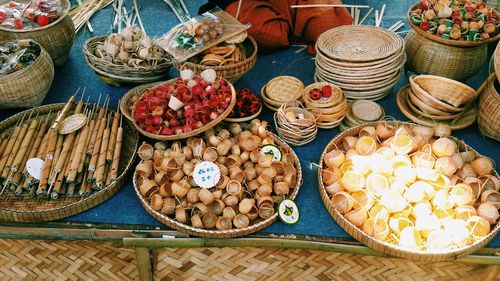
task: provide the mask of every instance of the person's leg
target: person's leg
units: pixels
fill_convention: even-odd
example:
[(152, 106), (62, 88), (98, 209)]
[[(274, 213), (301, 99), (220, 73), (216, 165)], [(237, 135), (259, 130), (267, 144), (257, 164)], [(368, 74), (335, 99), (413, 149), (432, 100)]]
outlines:
[[(252, 25), (248, 32), (256, 41), (259, 47), (259, 52), (269, 52), (289, 45), (289, 33), (291, 30), (291, 19), (286, 1), (275, 1), (253, 0), (243, 0), (238, 19), (243, 24), (249, 23)], [(235, 17), (239, 0), (229, 4), (224, 10)]]

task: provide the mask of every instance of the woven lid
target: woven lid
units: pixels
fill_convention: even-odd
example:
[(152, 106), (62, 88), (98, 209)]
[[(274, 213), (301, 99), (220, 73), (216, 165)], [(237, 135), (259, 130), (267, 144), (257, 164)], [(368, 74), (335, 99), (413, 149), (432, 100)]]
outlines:
[(290, 76), (279, 76), (274, 78), (270, 81), (267, 84), (265, 92), (270, 99), (281, 102), (286, 102), (296, 100), (300, 98), (304, 87), (303, 83), (297, 78)]
[(374, 121), (379, 120), (383, 113), (383, 111), (380, 105), (375, 102), (367, 100), (359, 100), (352, 103), (351, 110), (354, 117), (365, 121)]
[(393, 32), (378, 27), (362, 25), (347, 25), (328, 30), (320, 35), (316, 43), (319, 50), (329, 57), (336, 60), (358, 62), (362, 62), (380, 60), (388, 57), (399, 51), (403, 46), (403, 39)]

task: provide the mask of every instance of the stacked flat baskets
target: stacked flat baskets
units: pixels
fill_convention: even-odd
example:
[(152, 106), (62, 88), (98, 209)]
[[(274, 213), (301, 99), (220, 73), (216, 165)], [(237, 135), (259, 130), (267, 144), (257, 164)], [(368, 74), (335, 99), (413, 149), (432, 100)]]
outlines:
[[(4, 28), (0, 26), (0, 41), (10, 41), (18, 39), (31, 39), (43, 46), (50, 56), (53, 61), (54, 65), (62, 65), (65, 61), (68, 54), (73, 44), (75, 36), (75, 30), (73, 22), (71, 18), (68, 14), (71, 5), (69, 0), (61, 0), (61, 3), (64, 10), (59, 18), (55, 21), (45, 26), (41, 27), (20, 30)], [(0, 6), (10, 1), (8, 0), (0, 0)], [(29, 0), (19, 0), (16, 2), (27, 3), (32, 2)]]
[[(354, 171), (352, 158), (341, 158), (337, 155), (347, 155), (351, 145), (357, 146), (357, 141), (361, 140), (362, 130), (368, 127), (374, 128), (393, 129), (397, 132), (399, 126), (404, 126), (402, 130), (408, 130), (414, 134), (423, 130), (418, 125), (402, 122), (391, 122), (385, 121), (381, 122), (370, 123), (352, 128), (335, 137), (326, 147), (320, 159), (318, 172), (319, 190), (322, 200), (333, 219), (348, 233), (355, 239), (375, 250), (392, 256), (428, 262), (432, 262), (445, 261), (462, 257), (474, 252), (483, 247), (496, 236), (500, 229), (500, 224), (498, 221), (492, 222), (489, 231), (480, 235), (470, 244), (451, 247), (437, 237), (437, 245), (445, 246), (441, 248), (436, 247), (431, 249), (424, 248), (422, 244), (421, 235), (417, 235), (413, 232), (413, 239), (416, 245), (405, 243), (412, 240), (410, 235), (405, 235), (403, 240), (402, 234), (403, 228), (415, 229), (413, 222), (408, 222), (408, 224), (392, 223), (387, 222), (391, 218), (401, 218), (410, 217), (410, 214), (417, 214), (417, 208), (410, 208), (406, 205), (405, 209), (400, 212), (390, 212), (386, 209), (386, 205), (392, 207), (394, 202), (403, 202), (394, 198), (400, 197), (391, 197), (393, 200), (380, 199), (369, 201), (374, 195), (370, 193), (386, 193), (374, 184), (370, 190), (366, 187), (363, 174), (362, 187), (354, 192), (350, 186), (349, 192), (344, 187), (342, 183), (339, 185), (335, 183), (328, 185), (323, 181), (337, 180), (329, 176), (332, 171), (341, 171), (336, 173), (340, 173), (339, 177), (343, 179), (348, 172), (362, 174), (361, 172), (352, 172)], [(365, 227), (364, 223), (355, 224), (363, 219), (359, 216), (355, 216), (351, 211), (366, 209), (371, 203), (373, 207), (369, 207), (370, 218), (373, 219), (375, 214), (375, 220), (386, 222), (374, 225), (373, 226), (373, 233), (364, 232)], [(476, 151), (462, 141), (449, 136), (449, 141), (452, 141), (456, 147), (457, 151), (461, 152), (468, 156), (471, 160), (481, 156)], [(479, 199), (474, 198), (475, 203), (482, 202), (487, 202), (482, 194), (489, 193), (494, 193), (497, 191), (483, 189), (478, 186)], [(443, 219), (440, 223), (446, 223), (446, 219), (455, 218), (454, 223), (462, 218), (460, 217), (455, 217), (455, 213), (444, 212), (440, 215)], [(484, 176), (492, 181), (490, 178), (499, 178), (498, 173), (493, 169), (490, 173)], [(367, 194), (365, 201), (362, 201), (363, 196), (349, 194), (357, 191), (360, 194)], [(391, 188), (389, 193), (395, 192), (401, 194), (397, 187)], [(405, 191), (409, 190), (405, 182), (400, 185)], [(384, 134), (385, 130), (381, 130), (381, 134), (376, 132), (374, 138)], [(428, 230), (426, 224), (423, 224), (422, 233)], [(408, 194), (405, 198), (415, 198), (417, 196)], [(335, 163), (341, 164), (340, 168), (333, 167)], [(394, 229), (399, 229), (402, 231), (398, 235)], [(487, 187), (495, 189), (495, 183)], [(401, 240), (406, 241), (400, 247), (399, 243)], [(403, 154), (399, 154), (393, 158), (402, 157)], [(476, 233), (468, 233), (469, 238)], [(351, 165), (346, 165), (347, 161), (351, 161)], [(374, 172), (369, 175), (381, 175)], [(433, 204), (441, 204), (437, 201), (433, 201)], [(382, 168), (385, 166), (379, 164), (377, 167)], [(359, 198), (353, 205), (354, 198)], [(365, 130), (365, 138), (369, 136)], [(338, 182), (343, 182), (341, 179), (337, 178)], [(451, 234), (448, 229), (445, 234)], [(458, 230), (455, 235), (461, 235)], [(471, 162), (464, 160), (465, 164)], [(409, 203), (405, 201), (407, 205), (416, 203)], [(367, 217), (364, 217), (366, 222), (368, 222)], [(411, 163), (409, 167), (415, 167)], [(431, 231), (437, 229), (431, 227)], [(345, 198), (344, 202), (339, 199)], [(358, 161), (360, 165), (364, 162)], [(383, 144), (376, 145), (383, 147)], [(433, 190), (437, 193), (440, 190)], [(409, 209), (410, 213), (405, 214)], [(405, 200), (401, 195), (401, 200)], [(335, 202), (331, 200), (335, 197)], [(371, 168), (376, 166), (369, 165)], [(433, 211), (432, 206), (428, 205)], [(365, 228), (369, 231), (370, 227)], [(356, 154), (351, 154), (351, 157)]]
[(488, 80), (485, 88), (480, 97), (478, 114), (477, 119), (479, 128), (482, 134), (486, 136), (494, 139), (500, 142), (500, 94), (497, 89), (500, 89), (500, 84), (493, 73)]
[[(303, 90), (302, 99), (303, 99), (307, 109), (312, 112), (317, 116), (317, 127), (325, 129), (333, 128), (339, 125), (345, 117), (348, 107), (346, 97), (342, 90), (336, 85), (326, 82), (317, 82), (319, 83), (314, 83), (308, 86)], [(332, 95), (327, 98), (323, 97), (318, 100), (311, 99), (309, 92), (314, 89), (320, 89), (327, 85), (332, 88)]]
[(360, 26), (345, 26), (334, 28), (321, 34), (316, 43), (316, 66), (315, 81), (332, 83), (339, 86), (345, 93), (348, 99), (366, 99), (377, 100), (390, 94), (393, 88), (399, 80), (406, 59), (403, 39), (393, 32), (378, 27), (358, 25)]
[(401, 111), (406, 117), (415, 122), (422, 125), (431, 127), (439, 123), (443, 123), (449, 125), (452, 130), (462, 129), (471, 125), (476, 120), (476, 109), (474, 101), (477, 96), (477, 91), (464, 84), (444, 77), (429, 75), (410, 76), (410, 86), (404, 86), (399, 92), (397, 96), (397, 104)]
[(179, 70), (184, 69), (190, 69), (199, 74), (203, 71), (207, 69), (213, 69), (217, 72), (217, 77), (221, 77), (227, 80), (232, 83), (236, 82), (240, 78), (254, 66), (256, 62), (257, 58), (257, 53), (258, 49), (256, 41), (249, 35), (242, 44), (244, 45), (247, 57), (248, 58), (238, 63), (221, 66), (207, 66), (190, 62), (186, 62), (178, 63), (175, 65)]
[(50, 88), (54, 77), (54, 67), (50, 57), (43, 47), (40, 48), (40, 53), (34, 62), (28, 66), (20, 70), (7, 75), (0, 75), (0, 108), (26, 108), (39, 106), (42, 103)]
[(302, 82), (297, 78), (290, 76), (278, 76), (269, 81), (267, 84), (262, 87), (261, 92), (261, 98), (265, 106), (272, 111), (277, 111), (284, 103), (300, 100), (302, 96), (302, 91), (304, 90), (304, 86)]
[(123, 83), (129, 83), (138, 84), (154, 82), (160, 80), (168, 75), (169, 70), (171, 66), (170, 57), (165, 54), (165, 61), (159, 63), (155, 66), (147, 67), (134, 67), (124, 64), (116, 64), (95, 56), (95, 50), (98, 45), (103, 43), (108, 36), (97, 36), (86, 41), (83, 47), (83, 52), (86, 60), (89, 65), (96, 73), (103, 82), (113, 85), (119, 86)]
[(345, 117), (342, 121), (339, 127), (341, 131), (344, 131), (352, 127), (353, 127), (370, 122), (381, 121), (385, 116), (385, 112), (383, 108), (377, 103), (369, 100), (357, 100), (349, 103), (347, 113)]

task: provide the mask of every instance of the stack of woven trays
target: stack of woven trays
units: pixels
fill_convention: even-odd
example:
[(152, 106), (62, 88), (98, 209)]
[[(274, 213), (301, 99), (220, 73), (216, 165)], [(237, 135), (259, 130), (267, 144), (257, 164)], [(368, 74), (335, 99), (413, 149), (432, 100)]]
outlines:
[(303, 83), (297, 78), (290, 76), (278, 76), (269, 81), (261, 90), (261, 97), (264, 105), (268, 108), (273, 111), (277, 111), (283, 104), (301, 99), (302, 93), (304, 89)]
[(419, 124), (432, 127), (437, 123), (443, 123), (449, 125), (452, 130), (462, 129), (470, 125), (475, 122), (477, 111), (474, 101), (477, 96), (477, 92), (468, 86), (455, 80), (433, 75), (420, 75), (409, 77), (410, 85), (407, 85), (400, 90), (397, 96), (397, 104), (403, 114), (411, 120)]
[(399, 80), (406, 58), (403, 39), (393, 32), (377, 27), (371, 26), (358, 25), (354, 26), (343, 26), (331, 29), (321, 34), (316, 42), (316, 65), (315, 82), (328, 82), (338, 85), (345, 93), (348, 99), (364, 99), (377, 100), (390, 94), (392, 89)]
[[(302, 97), (303, 100), (307, 109), (317, 116), (317, 127), (319, 128), (328, 129), (333, 128), (339, 125), (345, 117), (348, 108), (346, 96), (338, 86), (327, 82), (317, 82), (319, 83), (314, 83), (308, 86), (303, 90)], [(329, 97), (323, 97), (317, 100), (311, 100), (310, 91), (314, 89), (320, 89), (328, 84), (332, 89), (332, 95)]]
[(371, 122), (379, 121), (385, 118), (385, 111), (378, 103), (368, 100), (356, 100), (348, 103), (348, 109), (345, 117), (342, 121), (339, 127), (340, 131), (344, 131), (352, 127)]
[(304, 108), (302, 104), (298, 101), (294, 101), (283, 104), (274, 115), (275, 126), (280, 137), (286, 142), (292, 145), (299, 146), (306, 144), (314, 140), (318, 131), (318, 128), (316, 124), (316, 116)]

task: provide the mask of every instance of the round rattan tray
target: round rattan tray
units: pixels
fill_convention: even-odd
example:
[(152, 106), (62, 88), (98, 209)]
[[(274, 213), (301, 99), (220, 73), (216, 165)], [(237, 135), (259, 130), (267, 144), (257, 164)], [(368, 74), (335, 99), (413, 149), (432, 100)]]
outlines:
[[(434, 252), (414, 251), (401, 248), (389, 243), (374, 238), (366, 234), (361, 230), (346, 219), (334, 207), (329, 198), (324, 185), (322, 175), (323, 160), (326, 153), (335, 148), (343, 149), (343, 139), (347, 136), (357, 135), (360, 130), (366, 126), (376, 126), (379, 122), (368, 123), (348, 129), (337, 136), (329, 142), (322, 154), (320, 159), (318, 171), (318, 186), (321, 198), (326, 208), (336, 223), (354, 238), (374, 250), (393, 256), (415, 260), (431, 262), (445, 261), (462, 257), (472, 253), (483, 247), (495, 237), (500, 231), (500, 222), (497, 222), (496, 226), (492, 229), (488, 235), (469, 246), (453, 250)], [(449, 137), (456, 142), (460, 150), (467, 150), (472, 151), (479, 156), (479, 153), (462, 141), (452, 137)], [(412, 123), (397, 121), (381, 121), (394, 125), (399, 124), (416, 125)], [(495, 170), (494, 175), (499, 178), (498, 174)]]
[[(147, 212), (156, 219), (167, 226), (191, 235), (209, 238), (228, 238), (237, 237), (250, 234), (258, 231), (274, 223), (278, 219), (278, 214), (275, 212), (273, 216), (265, 220), (261, 220), (253, 224), (241, 229), (222, 230), (212, 230), (196, 228), (179, 222), (170, 217), (152, 209), (149, 203), (141, 194), (137, 182), (137, 175), (134, 173), (133, 182), (135, 191), (139, 201)], [(275, 139), (277, 146), (286, 151), (291, 153), (295, 159), (295, 167), (297, 171), (297, 183), (287, 198), (293, 200), (297, 196), (302, 180), (302, 172), (300, 162), (298, 157), (289, 145), (287, 144), (276, 135), (270, 132), (269, 132)]]
[(145, 89), (155, 87), (165, 83), (171, 83), (175, 81), (175, 78), (167, 81), (151, 83), (138, 86), (133, 88), (124, 94), (121, 100), (120, 104), (120, 108), (123, 115), (133, 123), (133, 125), (138, 132), (147, 137), (158, 140), (173, 140), (182, 139), (197, 135), (213, 127), (225, 119), (229, 114), (232, 110), (236, 102), (236, 92), (232, 84), (228, 82), (230, 86), (232, 94), (231, 102), (225, 111), (215, 119), (201, 127), (186, 133), (174, 135), (159, 135), (150, 133), (145, 131), (138, 125), (136, 123), (129, 108), (133, 104), (130, 104), (130, 99), (134, 96), (138, 96), (142, 95)]
[[(30, 194), (24, 193), (20, 196), (15, 196), (13, 192), (9, 191), (5, 191), (0, 198), (0, 221), (32, 222), (51, 221), (71, 216), (85, 211), (105, 201), (118, 192), (121, 187), (125, 184), (131, 171), (131, 167), (134, 161), (139, 141), (138, 133), (133, 129), (132, 123), (127, 121), (122, 123), (124, 131), (121, 158), (118, 172), (119, 176), (116, 181), (99, 191), (93, 192), (87, 197), (76, 196), (70, 197), (63, 197), (58, 199), (28, 198)], [(33, 116), (37, 114), (40, 116), (46, 115), (51, 111), (52, 113), (56, 112), (64, 107), (64, 103), (41, 106), (33, 110)], [(0, 123), (0, 130), (3, 131), (12, 126), (23, 117), (24, 112), (21, 112)]]

